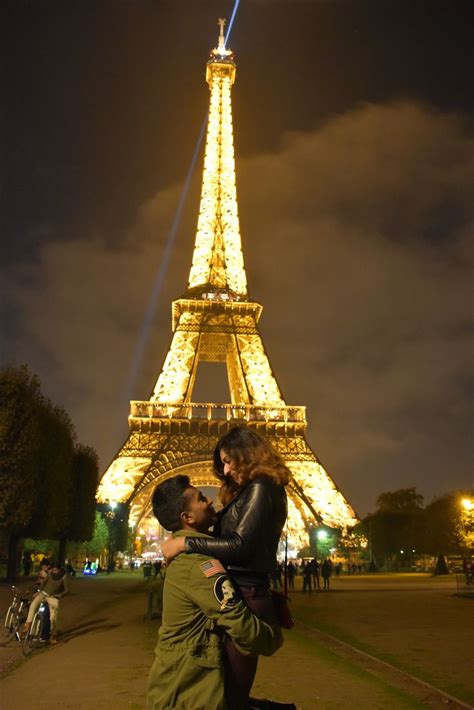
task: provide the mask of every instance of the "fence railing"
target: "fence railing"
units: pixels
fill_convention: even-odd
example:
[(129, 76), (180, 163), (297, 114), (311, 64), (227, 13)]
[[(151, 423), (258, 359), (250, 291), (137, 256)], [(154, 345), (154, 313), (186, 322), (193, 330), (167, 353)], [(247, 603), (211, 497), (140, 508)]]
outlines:
[(243, 405), (208, 403), (175, 403), (143, 401), (131, 401), (130, 414), (131, 418), (156, 419), (187, 419), (228, 420), (299, 422), (306, 422), (305, 406), (273, 406)]

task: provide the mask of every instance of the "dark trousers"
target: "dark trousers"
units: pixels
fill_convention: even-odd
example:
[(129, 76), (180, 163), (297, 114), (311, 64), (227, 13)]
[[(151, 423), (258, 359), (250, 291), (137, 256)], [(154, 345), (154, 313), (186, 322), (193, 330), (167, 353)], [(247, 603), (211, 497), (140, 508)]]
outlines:
[[(224, 649), (226, 703), (229, 710), (247, 710), (250, 692), (257, 671), (258, 656), (243, 656), (235, 647), (230, 637), (225, 636)], [(271, 597), (267, 589), (255, 587), (245, 587), (241, 586), (240, 591), (246, 604), (255, 615), (269, 622), (274, 622), (274, 609)]]

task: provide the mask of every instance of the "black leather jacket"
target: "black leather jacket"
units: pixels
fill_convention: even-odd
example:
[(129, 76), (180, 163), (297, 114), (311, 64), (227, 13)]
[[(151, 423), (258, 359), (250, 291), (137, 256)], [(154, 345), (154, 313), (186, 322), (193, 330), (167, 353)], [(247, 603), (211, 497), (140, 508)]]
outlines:
[(276, 484), (266, 477), (259, 477), (249, 482), (226, 507), (219, 512), (218, 519), (214, 529), (214, 538), (198, 538), (186, 537), (186, 553), (198, 552), (218, 559), (225, 564), (234, 579), (241, 584), (255, 584), (265, 579), (276, 567), (276, 555), (278, 544), (287, 516), (287, 499), (284, 487)]

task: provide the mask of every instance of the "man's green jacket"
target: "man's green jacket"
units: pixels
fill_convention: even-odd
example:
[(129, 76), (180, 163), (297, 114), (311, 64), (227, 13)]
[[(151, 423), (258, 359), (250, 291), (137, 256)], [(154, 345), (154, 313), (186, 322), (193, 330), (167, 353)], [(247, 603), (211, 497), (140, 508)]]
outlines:
[[(148, 710), (224, 710), (226, 706), (224, 696), (224, 675), (222, 659), (222, 640), (224, 633), (229, 635), (240, 652), (245, 655), (271, 655), (281, 646), (283, 638), (277, 622), (271, 625), (254, 616), (238, 595), (220, 562), (204, 555), (183, 553), (177, 556), (168, 567), (164, 584), (162, 625), (159, 631), (156, 658), (150, 673), (148, 691)], [(189, 535), (189, 531), (181, 530), (173, 536)]]

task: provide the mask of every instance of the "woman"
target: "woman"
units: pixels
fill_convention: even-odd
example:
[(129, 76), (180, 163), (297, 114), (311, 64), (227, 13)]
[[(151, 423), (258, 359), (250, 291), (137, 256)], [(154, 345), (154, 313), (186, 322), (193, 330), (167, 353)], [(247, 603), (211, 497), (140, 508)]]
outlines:
[[(224, 564), (233, 581), (239, 588), (246, 603), (255, 614), (267, 620), (274, 620), (274, 611), (269, 589), (269, 575), (276, 570), (276, 555), (278, 544), (287, 516), (287, 502), (285, 488), (290, 478), (290, 473), (280, 457), (263, 437), (248, 429), (236, 427), (220, 439), (214, 452), (214, 471), (222, 482), (220, 497), (224, 505), (218, 516), (213, 538), (176, 538), (163, 543), (162, 550), (168, 561), (181, 552), (205, 554), (218, 559)], [(227, 637), (225, 641), (228, 670), (226, 681), (232, 706), (240, 709), (248, 706), (250, 690), (256, 673), (258, 658), (240, 654)]]

